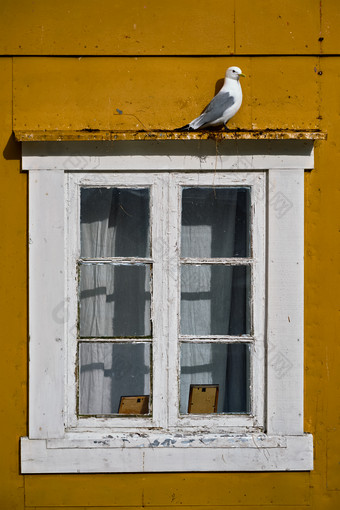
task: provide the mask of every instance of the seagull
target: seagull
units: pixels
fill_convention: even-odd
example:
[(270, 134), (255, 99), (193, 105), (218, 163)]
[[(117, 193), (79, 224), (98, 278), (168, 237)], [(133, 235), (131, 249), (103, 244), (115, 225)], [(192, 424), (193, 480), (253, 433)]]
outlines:
[(205, 128), (224, 124), (225, 128), (227, 123), (237, 112), (241, 106), (242, 102), (242, 90), (239, 80), (240, 76), (245, 77), (240, 68), (235, 66), (227, 68), (224, 83), (222, 88), (206, 107), (201, 115), (193, 120), (188, 124), (176, 130), (178, 131), (194, 131), (201, 128)]

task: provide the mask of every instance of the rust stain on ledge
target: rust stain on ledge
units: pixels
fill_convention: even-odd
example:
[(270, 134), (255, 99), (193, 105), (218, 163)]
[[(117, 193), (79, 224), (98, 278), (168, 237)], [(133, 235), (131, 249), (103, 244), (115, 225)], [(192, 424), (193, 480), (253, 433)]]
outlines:
[(33, 130), (27, 131), (19, 130), (14, 132), (15, 138), (18, 142), (41, 141), (108, 141), (156, 140), (160, 141), (173, 140), (206, 140), (210, 139), (215, 141), (230, 140), (323, 140), (327, 139), (327, 134), (318, 130), (307, 130), (303, 131), (293, 130), (231, 130), (219, 131), (207, 130), (187, 132), (188, 131), (172, 131), (168, 130), (146, 131), (119, 131), (88, 129), (78, 130)]

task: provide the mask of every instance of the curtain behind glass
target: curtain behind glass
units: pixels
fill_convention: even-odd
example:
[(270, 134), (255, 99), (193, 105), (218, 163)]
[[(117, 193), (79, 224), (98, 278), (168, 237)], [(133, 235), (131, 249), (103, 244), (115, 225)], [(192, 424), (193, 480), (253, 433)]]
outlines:
[(150, 344), (146, 343), (125, 344), (119, 343), (81, 342), (79, 351), (80, 377), (80, 394), (79, 411), (80, 415), (99, 414), (114, 414), (118, 413), (121, 396), (134, 396), (149, 395), (150, 391)]
[[(182, 264), (181, 275), (181, 335), (241, 335), (250, 333), (249, 293), (250, 289), (250, 269), (243, 266), (231, 266), (204, 264)], [(249, 188), (183, 188), (182, 200), (181, 256), (193, 258), (228, 258), (249, 256)], [(190, 384), (219, 384), (218, 412), (248, 412), (249, 392), (249, 349), (239, 345), (206, 344), (182, 344), (181, 353), (181, 382), (180, 409), (181, 413), (187, 413)]]
[(149, 225), (149, 189), (99, 188), (81, 188), (81, 256), (94, 258), (99, 257), (150, 257)]
[(188, 411), (188, 405), (190, 386), (192, 384), (204, 385), (215, 384), (219, 386), (218, 404), (217, 413), (245, 413), (249, 412), (250, 357), (249, 344), (232, 344), (206, 343), (200, 344), (196, 343), (183, 343), (181, 346), (181, 374), (180, 397), (180, 413), (185, 415)]
[[(150, 310), (150, 266), (146, 264), (88, 263), (80, 263), (80, 335), (85, 338), (98, 337), (142, 337), (151, 335)], [(91, 258), (120, 257), (150, 257), (149, 212), (149, 189), (101, 188), (81, 188), (81, 257)], [(150, 344), (113, 344), (101, 342), (81, 343), (79, 356), (80, 370), (80, 414), (107, 414), (118, 413), (120, 396), (148, 395), (150, 391)]]

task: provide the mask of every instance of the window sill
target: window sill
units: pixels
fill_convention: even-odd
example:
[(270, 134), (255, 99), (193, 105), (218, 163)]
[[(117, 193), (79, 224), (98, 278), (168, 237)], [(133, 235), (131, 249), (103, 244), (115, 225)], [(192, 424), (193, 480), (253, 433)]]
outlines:
[(91, 436), (81, 439), (69, 436), (63, 439), (33, 440), (25, 437), (21, 439), (21, 459), (22, 473), (77, 473), (150, 472), (196, 472), (209, 471), (213, 472), (242, 471), (307, 471), (313, 469), (313, 440), (310, 434), (295, 436), (268, 436), (264, 434), (206, 434), (188, 436), (180, 434), (169, 435), (152, 433), (148, 435), (130, 434)]

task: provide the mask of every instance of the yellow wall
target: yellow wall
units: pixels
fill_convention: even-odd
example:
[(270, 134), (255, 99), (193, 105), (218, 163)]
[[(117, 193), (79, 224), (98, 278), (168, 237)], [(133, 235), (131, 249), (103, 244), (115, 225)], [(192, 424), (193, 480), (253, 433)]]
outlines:
[[(2, 149), (0, 176), (1, 331), (0, 379), (1, 397), (0, 509), (57, 510), (151, 508), (196, 510), (219, 509), (340, 509), (340, 369), (340, 344), (336, 319), (339, 283), (339, 268), (340, 106), (340, 0), (143, 0), (16, 0), (0, 0), (0, 138)], [(244, 102), (241, 110), (230, 123), (230, 127), (259, 128), (320, 129), (328, 133), (327, 141), (316, 142), (315, 170), (305, 174), (306, 191), (305, 376), (305, 430), (314, 434), (316, 468), (312, 472), (286, 473), (70, 475), (20, 476), (19, 471), (19, 437), (27, 434), (27, 175), (20, 172), (20, 146), (11, 136), (12, 130), (55, 129), (172, 129), (189, 121), (198, 114), (210, 99), (229, 65), (239, 65), (248, 77), (243, 81)]]

